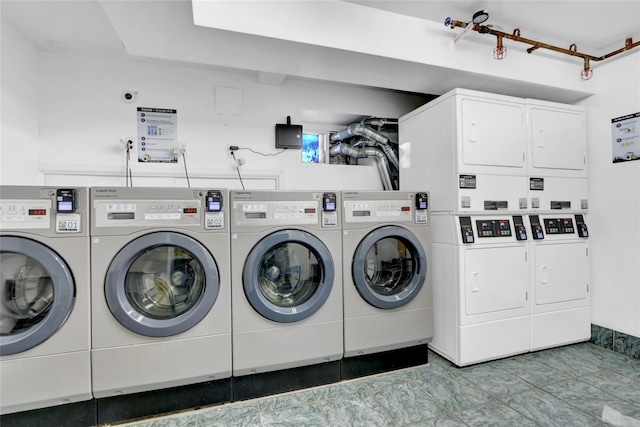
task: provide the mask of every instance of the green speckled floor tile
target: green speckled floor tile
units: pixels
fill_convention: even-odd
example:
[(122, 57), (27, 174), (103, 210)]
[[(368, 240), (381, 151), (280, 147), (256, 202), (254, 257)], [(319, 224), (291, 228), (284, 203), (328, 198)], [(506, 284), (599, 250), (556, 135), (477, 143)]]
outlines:
[(565, 401), (596, 418), (600, 418), (605, 404), (627, 416), (636, 417), (640, 412), (640, 401), (635, 405), (603, 391), (603, 390), (579, 380), (572, 380), (547, 386), (542, 389)]
[(323, 413), (314, 402), (313, 404), (306, 404), (284, 408), (279, 410), (261, 414), (262, 427), (328, 427), (329, 424)]
[(401, 425), (418, 422), (427, 418), (433, 418), (447, 414), (446, 409), (442, 406), (431, 396), (416, 382), (411, 382), (394, 385), (374, 391), (373, 395), (381, 407), (383, 407), (395, 422)]
[(468, 426), (479, 427), (491, 426), (496, 427), (535, 427), (536, 423), (502, 403), (494, 401), (484, 405), (479, 406), (463, 411), (457, 412), (455, 415), (465, 422)]
[(314, 393), (309, 389), (308, 391), (295, 392), (267, 397), (258, 399), (257, 401), (261, 412), (263, 413), (282, 409), (300, 405), (306, 403), (310, 403), (315, 401)]
[(394, 426), (395, 424), (388, 414), (384, 411), (373, 397), (366, 392), (362, 391), (357, 393), (345, 396), (318, 402), (319, 406), (327, 418), (331, 426), (368, 427), (374, 426), (379, 427)]
[(258, 403), (254, 401), (250, 401), (217, 406), (200, 410), (198, 414), (198, 427), (214, 427), (230, 425), (249, 426), (260, 425), (259, 412), (259, 407)]
[(448, 374), (423, 379), (418, 382), (438, 403), (447, 409), (454, 412), (472, 407), (486, 402), (492, 399), (491, 395), (481, 389), (460, 375)]
[(597, 419), (578, 409), (561, 399), (541, 390), (536, 389), (505, 398), (504, 402), (512, 408), (529, 419), (533, 420), (538, 426), (549, 427), (580, 427), (593, 426), (599, 423)]
[(531, 383), (524, 380), (511, 373), (498, 368), (490, 364), (484, 364), (468, 368), (463, 370), (460, 375), (467, 379), (482, 389), (496, 396), (506, 396), (522, 392), (530, 389), (534, 387)]

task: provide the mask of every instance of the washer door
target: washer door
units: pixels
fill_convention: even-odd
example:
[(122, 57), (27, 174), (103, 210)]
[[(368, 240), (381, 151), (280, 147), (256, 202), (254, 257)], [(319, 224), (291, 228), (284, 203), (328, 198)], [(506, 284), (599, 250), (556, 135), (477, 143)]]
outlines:
[(309, 233), (299, 230), (282, 230), (269, 235), (255, 245), (246, 259), (243, 272), (243, 284), (246, 297), (254, 309), (264, 317), (270, 320), (281, 323), (295, 322), (308, 318), (320, 309), (328, 298), (332, 290), (335, 271), (333, 259), (328, 249), (319, 239)]
[(130, 242), (115, 256), (107, 272), (105, 282), (105, 295), (108, 306), (113, 315), (124, 327), (138, 334), (151, 337), (164, 337), (178, 334), (186, 331), (194, 326), (204, 318), (214, 305), (219, 289), (219, 273), (214, 258), (204, 246), (189, 236), (172, 232), (155, 232), (140, 237)]
[(408, 304), (420, 291), (424, 283), (427, 272), (427, 261), (425, 252), (421, 243), (415, 235), (407, 229), (396, 226), (385, 226), (377, 229), (365, 236), (357, 247), (352, 260), (352, 275), (355, 286), (362, 297), (372, 306), (383, 309), (394, 309)]
[(61, 327), (72, 311), (75, 299), (75, 285), (73, 277), (67, 264), (55, 251), (40, 243), (23, 237), (1, 236), (0, 241), (0, 276), (0, 356), (15, 354), (28, 350), (40, 344), (49, 338)]

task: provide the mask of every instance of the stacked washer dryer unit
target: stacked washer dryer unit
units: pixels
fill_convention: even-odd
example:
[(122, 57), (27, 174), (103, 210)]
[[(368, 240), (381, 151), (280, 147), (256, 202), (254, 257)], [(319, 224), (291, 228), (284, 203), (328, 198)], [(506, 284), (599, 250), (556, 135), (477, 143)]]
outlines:
[(340, 380), (340, 362), (343, 352), (342, 273), (340, 214), (339, 210), (340, 194), (336, 192), (230, 190), (232, 212), (231, 237), (233, 352), (234, 401), (252, 397)]
[(91, 189), (91, 263), (93, 320), (92, 337), (93, 392), (98, 401), (98, 422), (103, 423), (222, 401), (229, 401), (231, 396), (231, 302), (229, 237), (227, 191), (187, 188), (135, 188), (100, 187)]
[(0, 191), (0, 259), (1, 265), (0, 302), (0, 375), (2, 424), (13, 425), (6, 415), (27, 417), (15, 425), (34, 425), (36, 420), (28, 420), (28, 410), (58, 405), (61, 412), (56, 418), (46, 419), (48, 415), (38, 412), (38, 423), (58, 424), (71, 421), (95, 424), (95, 406), (84, 403), (85, 413), (76, 411), (77, 405), (62, 405), (68, 403), (91, 402), (90, 331), (90, 302), (88, 188), (54, 188), (1, 186)]
[(531, 299), (532, 320), (531, 350), (536, 350), (590, 339), (589, 245), (588, 240), (588, 231), (585, 219), (588, 208), (585, 115), (584, 108), (528, 99), (526, 99), (529, 130), (529, 184), (530, 204), (529, 224), (532, 230)]
[(343, 237), (344, 341), (343, 378), (347, 379), (378, 372), (426, 363), (428, 359), (427, 344), (433, 336), (433, 323), (431, 277), (429, 258), (430, 226), (428, 192), (382, 191), (343, 191)]
[(434, 338), (429, 347), (459, 366), (530, 351), (529, 259), (525, 221), (527, 200), (526, 127), (526, 108), (521, 99), (456, 89), (402, 117), (399, 124), (401, 163), (400, 177), (401, 189), (412, 190), (424, 187), (431, 192), (432, 249), (434, 308)]
[[(561, 230), (554, 225), (575, 213), (566, 209), (560, 215), (557, 206), (586, 206), (586, 172), (583, 135), (564, 145), (565, 137), (583, 132), (578, 108), (460, 89), (456, 89), (401, 118), (399, 127), (401, 155), (401, 188), (426, 187), (432, 194), (434, 317), (435, 328), (432, 348), (458, 365), (462, 366), (541, 348), (588, 339), (584, 332), (591, 327), (588, 314), (586, 241), (575, 241), (576, 235), (568, 225)], [(531, 227), (531, 219), (543, 222), (550, 219), (548, 233)], [(578, 263), (580, 271), (566, 262), (565, 258)], [(584, 224), (584, 215), (581, 209), (578, 218)], [(557, 321), (570, 324), (558, 326)]]

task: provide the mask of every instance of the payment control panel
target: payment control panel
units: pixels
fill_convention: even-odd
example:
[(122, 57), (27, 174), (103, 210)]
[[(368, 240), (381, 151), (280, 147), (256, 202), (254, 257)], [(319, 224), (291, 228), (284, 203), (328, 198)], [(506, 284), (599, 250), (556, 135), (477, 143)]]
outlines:
[(472, 217), (463, 216), (459, 217), (460, 232), (463, 244), (479, 243), (475, 239), (480, 239), (489, 243), (492, 238), (512, 240), (525, 241), (528, 239), (527, 232), (522, 215), (515, 215), (513, 216), (504, 216), (500, 218)]
[(476, 226), (478, 237), (484, 238), (485, 237), (508, 237), (512, 235), (511, 230), (510, 221), (507, 219), (501, 219), (499, 220), (476, 220)]

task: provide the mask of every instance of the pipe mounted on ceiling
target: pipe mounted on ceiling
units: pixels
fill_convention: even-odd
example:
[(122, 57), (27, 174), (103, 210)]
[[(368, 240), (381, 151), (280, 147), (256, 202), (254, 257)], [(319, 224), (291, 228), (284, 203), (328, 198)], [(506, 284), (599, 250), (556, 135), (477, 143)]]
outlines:
[[(471, 22), (467, 23), (446, 17), (445, 26), (449, 26), (453, 29), (459, 27), (468, 31), (469, 29), (483, 34), (490, 34), (497, 37), (497, 46), (494, 50), (494, 55), (495, 59), (503, 59), (506, 55), (506, 48), (502, 44), (503, 38), (531, 45), (527, 50), (527, 53), (531, 53), (535, 50), (542, 48), (569, 55), (583, 58), (584, 62), (584, 66), (581, 74), (582, 80), (588, 80), (592, 75), (593, 71), (590, 65), (590, 61), (601, 61), (634, 48), (640, 46), (640, 41), (633, 42), (632, 38), (626, 38), (624, 47), (600, 56), (591, 55), (578, 52), (575, 44), (573, 44), (567, 49), (521, 37), (519, 29), (515, 29), (512, 34), (493, 29), (486, 25), (480, 25), (488, 19), (488, 13), (484, 10), (475, 13)], [(470, 24), (473, 27), (467, 28)]]

